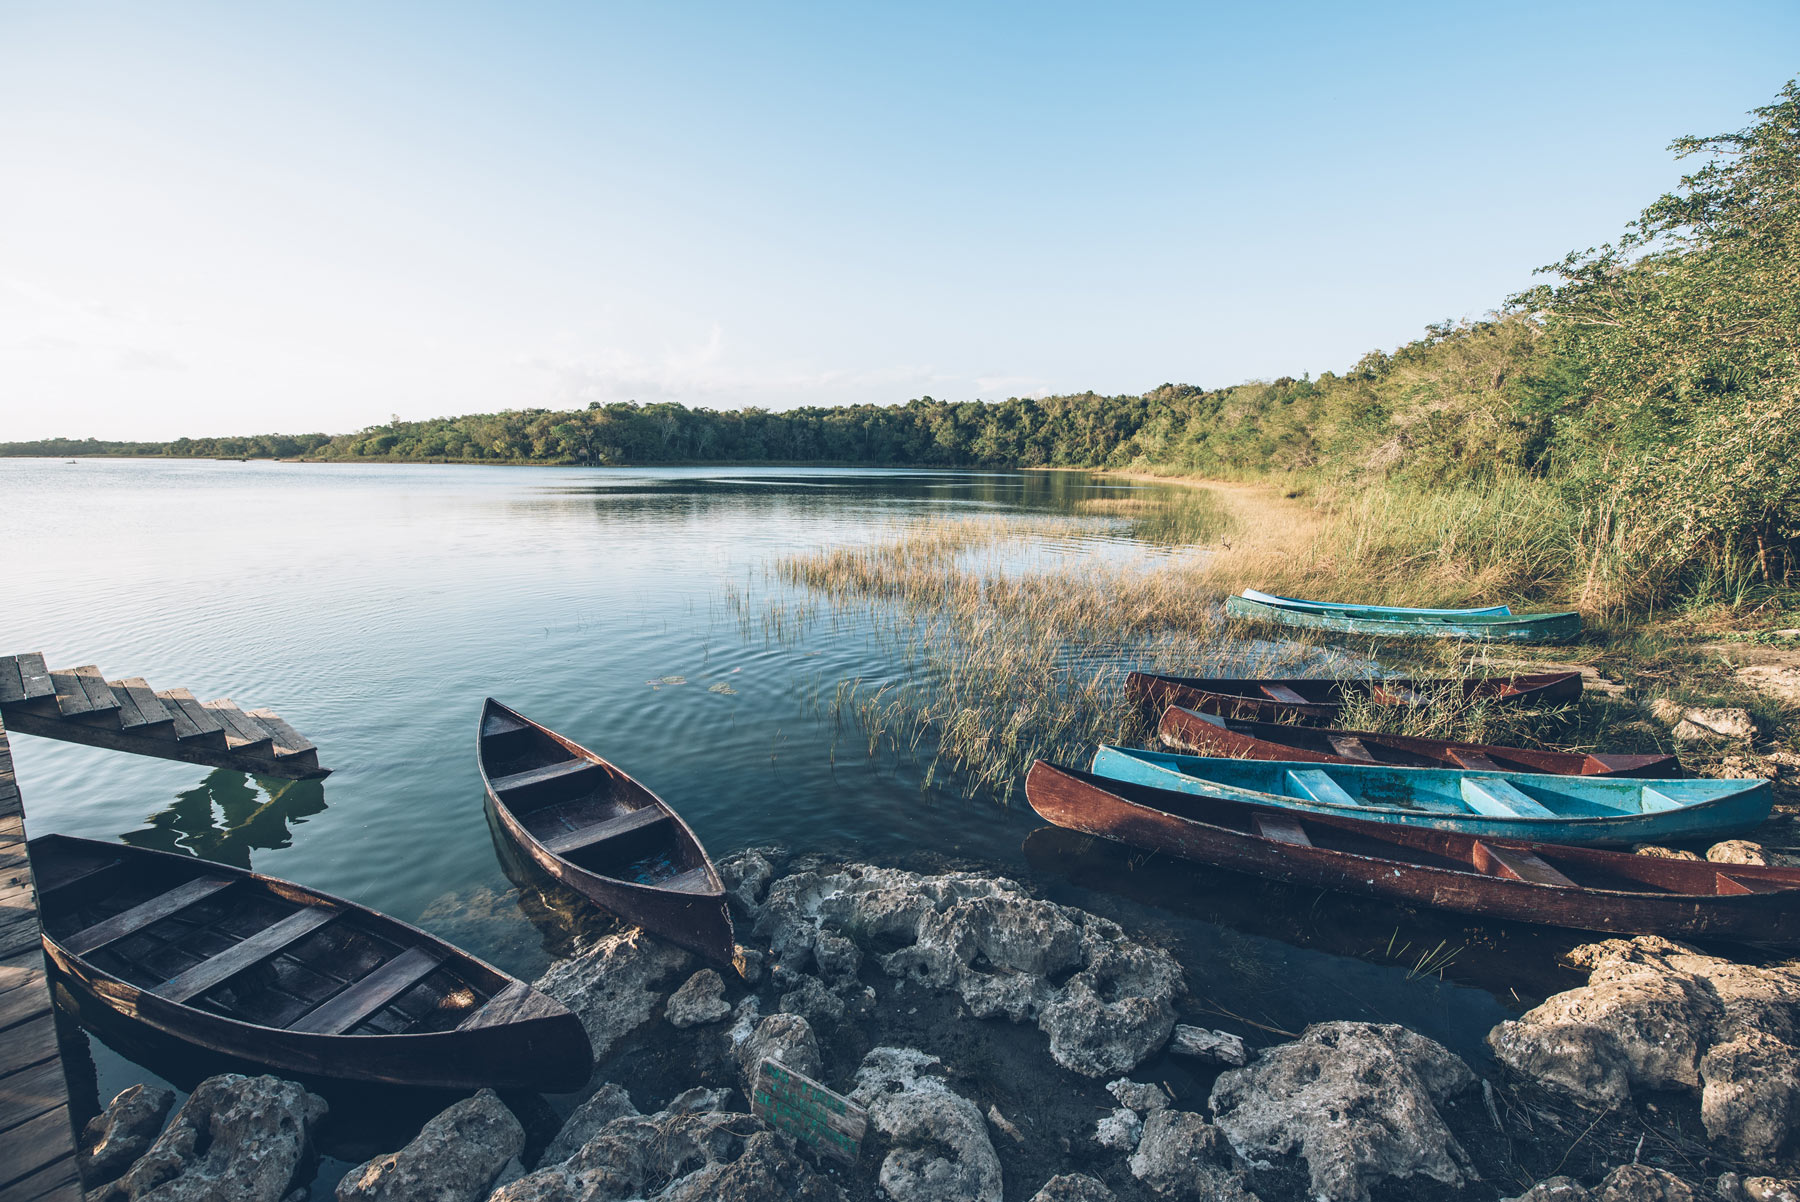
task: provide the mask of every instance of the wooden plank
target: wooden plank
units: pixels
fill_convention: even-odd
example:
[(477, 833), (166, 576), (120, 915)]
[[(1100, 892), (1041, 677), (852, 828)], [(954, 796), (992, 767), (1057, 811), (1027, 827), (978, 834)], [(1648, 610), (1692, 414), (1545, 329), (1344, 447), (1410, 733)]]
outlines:
[(25, 653), (16, 657), (21, 676), (21, 680), (26, 702), (55, 696), (54, 686), (41, 653)]
[(1335, 752), (1342, 757), (1368, 763), (1376, 763), (1376, 758), (1360, 738), (1350, 735), (1328, 733), (1326, 737)]
[(1287, 815), (1257, 813), (1253, 818), (1256, 833), (1264, 838), (1296, 846), (1312, 846), (1311, 841), (1297, 820)]
[(1505, 780), (1493, 777), (1466, 776), (1461, 779), (1461, 795), (1466, 804), (1477, 813), (1492, 817), (1520, 817), (1553, 818), (1557, 815)]
[(67, 1105), (68, 1088), (60, 1055), (0, 1078), (0, 1127), (15, 1126), (29, 1119)]
[(550, 1016), (564, 1012), (561, 1004), (521, 982), (514, 980), (481, 1007), (462, 1021), (456, 1029), (466, 1031), (505, 1025)]
[(1715, 887), (1716, 895), (1723, 896), (1734, 896), (1754, 893), (1759, 891), (1742, 880), (1719, 871), (1716, 875)]
[(297, 911), (253, 936), (183, 972), (151, 990), (156, 995), (175, 1002), (184, 1003), (254, 965), (272, 957), (337, 917), (336, 911), (317, 908), (308, 908)]
[(599, 767), (593, 761), (577, 758), (562, 761), (491, 780), (492, 786), (497, 793), (531, 786), (578, 774)]
[(4, 1040), (0, 1040), (0, 1075), (8, 1075), (59, 1057), (59, 1050), (53, 1016), (50, 1011), (48, 990), (44, 989), (45, 1006), (42, 1014), (37, 1018), (8, 1030)]
[(0, 994), (25, 987), (43, 978), (45, 964), (41, 948), (19, 952), (0, 960)]
[(1654, 787), (1647, 785), (1640, 790), (1640, 811), (1646, 813), (1664, 812), (1686, 808), (1685, 803)]
[(539, 840), (552, 855), (563, 856), (587, 846), (608, 840), (667, 819), (667, 813), (652, 805), (552, 838)]
[(74, 1144), (70, 1117), (66, 1104), (0, 1133), (0, 1179), (12, 1181), (27, 1177), (65, 1157), (73, 1156)]
[(214, 715), (224, 728), (228, 747), (239, 754), (273, 757), (273, 734), (254, 720), (228, 698), (201, 703), (203, 707)]
[(112, 686), (109, 681), (107, 688), (115, 700), (116, 715), (120, 728), (141, 731), (147, 724), (136, 704), (126, 690)]
[(109, 682), (109, 686), (117, 695), (122, 689), (140, 714), (144, 723), (148, 725), (171, 724), (174, 720), (172, 715), (162, 701), (143, 678), (125, 678), (120, 680)]
[[(98, 668), (90, 664), (85, 667), (50, 672), (50, 678), (54, 687), (58, 709), (64, 717), (91, 714), (96, 708), (82, 682), (82, 673), (90, 673), (98, 677)], [(108, 692), (108, 701), (112, 700)]]
[(1264, 684), (1260, 686), (1262, 692), (1272, 699), (1281, 702), (1289, 704), (1317, 704), (1308, 700), (1305, 696), (1286, 686), (1271, 684)]
[(141, 930), (227, 888), (234, 882), (227, 878), (202, 877), (186, 883), (58, 941), (72, 954), (84, 956), (105, 945)]
[(19, 666), (17, 656), (0, 657), (0, 704), (22, 702), (25, 698), (22, 676)]
[(530, 729), (530, 724), (501, 713), (495, 713), (485, 717), (481, 732), (484, 737), (495, 737), (520, 731)]
[(689, 870), (652, 883), (655, 887), (683, 892), (707, 892), (710, 888), (710, 882), (704, 867)]
[(844, 1096), (777, 1061), (765, 1058), (759, 1063), (751, 1094), (752, 1113), (818, 1151), (847, 1163), (856, 1163), (867, 1128), (867, 1112)]
[(277, 759), (301, 761), (313, 766), (318, 763), (315, 745), (273, 711), (265, 709), (251, 710), (248, 715), (274, 735), (273, 750)]
[(36, 913), (29, 910), (13, 912), (0, 921), (0, 956), (11, 956), (40, 946), (41, 934)]
[(227, 744), (223, 725), (216, 715), (201, 705), (186, 688), (178, 688), (156, 692), (157, 698), (164, 703), (174, 721), (176, 738), (186, 741), (192, 740), (224, 748)]
[(345, 1034), (382, 1009), (434, 971), (441, 961), (437, 954), (418, 948), (409, 948), (287, 1026), (287, 1030), (304, 1033)]
[(85, 1196), (77, 1172), (75, 1155), (71, 1154), (53, 1161), (42, 1169), (0, 1187), (0, 1202), (82, 1202)]
[(49, 997), (41, 972), (22, 987), (10, 989), (0, 992), (0, 1032), (29, 1021), (49, 1009)]
[(1503, 771), (1502, 767), (1484, 754), (1470, 750), (1450, 748), (1445, 753), (1463, 768), (1476, 771), (1495, 772)]
[(1326, 805), (1360, 807), (1363, 803), (1344, 789), (1326, 771), (1319, 769), (1290, 769), (1286, 773), (1289, 784), (1298, 791), (1300, 796)]
[(143, 727), (130, 731), (99, 725), (90, 718), (66, 719), (54, 713), (34, 714), (19, 707), (9, 707), (9, 723), (17, 731), (120, 751), (252, 773), (299, 779), (312, 779), (328, 776), (330, 770), (306, 761), (305, 757), (275, 758), (268, 743), (260, 753), (255, 745), (228, 746), (223, 730), (203, 739), (167, 738)]
[(1543, 885), (1575, 888), (1575, 883), (1550, 864), (1528, 850), (1490, 845), (1482, 840), (1475, 843), (1475, 866), (1480, 871), (1505, 878)]

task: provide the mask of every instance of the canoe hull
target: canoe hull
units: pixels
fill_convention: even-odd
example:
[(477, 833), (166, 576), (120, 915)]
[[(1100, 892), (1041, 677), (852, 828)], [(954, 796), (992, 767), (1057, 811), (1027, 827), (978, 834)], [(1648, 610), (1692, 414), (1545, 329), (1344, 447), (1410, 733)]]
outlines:
[(1291, 627), (1376, 637), (1439, 638), (1526, 643), (1562, 643), (1578, 639), (1581, 628), (1580, 614), (1571, 612), (1519, 615), (1389, 615), (1303, 608), (1270, 604), (1235, 596), (1226, 599), (1225, 610), (1229, 617)]
[[(1578, 796), (1603, 800), (1615, 794), (1623, 810), (1625, 798), (1645, 787), (1638, 781), (1447, 770), (1333, 765), (1331, 770), (1353, 796), (1392, 799), (1394, 804), (1345, 806), (1259, 789), (1259, 783), (1232, 779), (1253, 762), (1260, 775), (1316, 767), (1312, 762), (1213, 759), (1148, 752), (1131, 753), (1103, 745), (1096, 754), (1092, 771), (1097, 776), (1199, 797), (1234, 797), (1234, 791), (1254, 791), (1258, 804), (1317, 815), (1341, 815), (1380, 824), (1487, 838), (1588, 846), (1612, 846), (1724, 839), (1749, 832), (1767, 820), (1774, 802), (1769, 782), (1666, 781), (1666, 789), (1705, 790), (1679, 809), (1600, 816), (1513, 817), (1412, 808), (1412, 789), (1425, 783), (1466, 777), (1526, 782), (1534, 780)], [(1215, 781), (1188, 773), (1210, 771), (1221, 778)], [(1148, 755), (1172, 762), (1165, 766), (1143, 758)], [(1370, 782), (1359, 790), (1358, 780)]]
[[(1408, 694), (1422, 694), (1428, 699), (1434, 691), (1452, 687), (1466, 700), (1484, 699), (1507, 707), (1558, 704), (1578, 701), (1583, 690), (1580, 672), (1558, 672), (1464, 681), (1403, 678), (1341, 680), (1183, 677), (1131, 672), (1124, 683), (1128, 694), (1156, 718), (1172, 705), (1231, 718), (1272, 722), (1282, 718), (1321, 721), (1336, 718), (1348, 696), (1366, 697), (1383, 704), (1411, 705)], [(1302, 695), (1300, 702), (1276, 700), (1262, 691), (1264, 685), (1282, 686)]]
[[(1641, 934), (1743, 940), (1789, 947), (1800, 945), (1800, 870), (1765, 869), (1746, 874), (1768, 884), (1768, 891), (1718, 895), (1557, 888), (1458, 868), (1401, 862), (1314, 846), (1300, 846), (1198, 820), (1180, 813), (1184, 795), (1120, 784), (1039, 761), (1027, 775), (1027, 798), (1039, 816), (1058, 826), (1194, 862), (1269, 879), (1504, 920), (1623, 935)], [(1649, 859), (1598, 850), (1495, 841), (1500, 847), (1630, 869), (1643, 877), (1660, 876), (1698, 888), (1722, 866), (1683, 861), (1632, 863)], [(1452, 860), (1467, 856), (1474, 839), (1449, 833), (1376, 828), (1372, 837), (1406, 842), (1419, 854)], [(1306, 821), (1353, 832), (1377, 824), (1308, 816)], [(1259, 807), (1213, 802), (1219, 808), (1254, 813)]]
[(1255, 589), (1245, 588), (1238, 595), (1251, 602), (1324, 612), (1368, 616), (1459, 617), (1465, 616), (1486, 617), (1502, 617), (1511, 615), (1511, 608), (1505, 605), (1484, 607), (1435, 609), (1431, 608), (1367, 605), (1315, 601), (1269, 594)]

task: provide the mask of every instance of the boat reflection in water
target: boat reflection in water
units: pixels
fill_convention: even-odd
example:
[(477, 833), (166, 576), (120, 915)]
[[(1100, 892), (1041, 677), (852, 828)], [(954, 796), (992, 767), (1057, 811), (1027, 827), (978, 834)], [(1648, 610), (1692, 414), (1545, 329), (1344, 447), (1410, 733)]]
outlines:
[(323, 780), (294, 780), (256, 776), (219, 768), (207, 774), (198, 787), (178, 793), (173, 803), (147, 820), (148, 827), (120, 834), (121, 841), (136, 847), (184, 854), (249, 870), (252, 850), (282, 850), (292, 845), (292, 827), (326, 810)]

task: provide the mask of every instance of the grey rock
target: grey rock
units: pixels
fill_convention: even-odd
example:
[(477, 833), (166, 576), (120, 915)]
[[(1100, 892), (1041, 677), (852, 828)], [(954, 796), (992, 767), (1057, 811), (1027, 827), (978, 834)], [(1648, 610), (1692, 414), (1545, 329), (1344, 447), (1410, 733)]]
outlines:
[(887, 1137), (892, 1145), (879, 1170), (879, 1183), (895, 1202), (1002, 1202), (1002, 1170), (979, 1109), (929, 1072), (941, 1062), (915, 1049), (876, 1047), (863, 1059), (851, 1098), (868, 1110), (871, 1127)]
[(1101, 1078), (1128, 1071), (1165, 1044), (1174, 1025), (1173, 999), (1183, 989), (1180, 967), (1166, 952), (1131, 941), (1118, 925), (1085, 912), (1029, 897), (1012, 881), (970, 873), (927, 875), (852, 863), (832, 870), (816, 868), (787, 876), (771, 884), (754, 931), (769, 941), (774, 962), (784, 971), (798, 974), (813, 966), (826, 975), (846, 972), (842, 943), (897, 945), (897, 949), (877, 958), (882, 971), (932, 989), (958, 994), (975, 1017), (1035, 1023), (1049, 1036), (1051, 1055), (1067, 1069)]
[(719, 1021), (731, 1013), (731, 1006), (725, 999), (725, 984), (718, 971), (708, 968), (696, 973), (671, 995), (666, 1006), (665, 1014), (669, 1022), (678, 1028), (687, 1028)]
[(816, 1036), (809, 1023), (802, 1016), (791, 1014), (774, 1014), (763, 1018), (756, 1023), (750, 1035), (736, 1050), (746, 1096), (753, 1094), (753, 1085), (760, 1063), (765, 1059), (776, 1061), (806, 1076), (817, 1079), (823, 1076), (823, 1064)]
[(111, 1101), (103, 1113), (88, 1121), (82, 1131), (77, 1152), (77, 1170), (85, 1186), (92, 1188), (111, 1182), (124, 1172), (152, 1146), (174, 1101), (173, 1091), (138, 1083), (122, 1091)]
[(1136, 1151), (1129, 1160), (1131, 1174), (1162, 1196), (1188, 1202), (1255, 1202), (1257, 1195), (1251, 1190), (1246, 1169), (1223, 1132), (1199, 1114), (1164, 1108), (1149, 1116)]
[(1504, 1202), (1591, 1202), (1592, 1196), (1589, 1190), (1576, 1179), (1561, 1174), (1539, 1181), (1524, 1193)]
[(589, 1037), (596, 1063), (605, 1061), (620, 1040), (650, 1020), (670, 981), (693, 967), (694, 958), (687, 952), (634, 928), (603, 939), (581, 955), (555, 964), (536, 982), (537, 988), (563, 1003), (580, 1017)]
[(786, 858), (781, 849), (772, 847), (757, 847), (743, 850), (718, 862), (716, 866), (727, 894), (729, 903), (745, 915), (753, 915), (759, 907), (768, 885), (776, 873), (776, 862)]
[(1696, 1202), (1696, 1193), (1689, 1184), (1664, 1170), (1640, 1165), (1624, 1165), (1612, 1169), (1591, 1194), (1596, 1202)]
[(617, 1118), (639, 1115), (624, 1086), (608, 1082), (572, 1112), (539, 1159), (539, 1166), (547, 1166), (567, 1159), (576, 1152), (603, 1127)]
[(1700, 1066), (1702, 1120), (1710, 1138), (1753, 1164), (1773, 1163), (1786, 1148), (1800, 1118), (1800, 1053), (1790, 1044), (1764, 1031), (1749, 1028), (1709, 1047)]
[(1755, 722), (1747, 710), (1739, 708), (1686, 708), (1672, 729), (1672, 737), (1679, 741), (1699, 741), (1720, 739), (1747, 740), (1754, 738), (1757, 732)]
[(1486, 1041), (1498, 1060), (1516, 1075), (1554, 1089), (1587, 1106), (1603, 1111), (1622, 1104), (1630, 1099), (1630, 1065), (1618, 1041), (1601, 1028), (1577, 1021), (1555, 1023), (1528, 1015), (1520, 1020), (1503, 1022), (1489, 1032)]
[(1719, 842), (1709, 847), (1705, 859), (1715, 863), (1766, 866), (1769, 862), (1768, 856), (1762, 844), (1748, 840), (1736, 839)]
[(1007, 1136), (1015, 1142), (1021, 1144), (1025, 1143), (1025, 1137), (1015, 1124), (1010, 1121), (994, 1104), (990, 1104), (986, 1113), (987, 1120), (994, 1128)]
[(298, 1177), (313, 1162), (312, 1130), (328, 1110), (325, 1101), (296, 1084), (272, 1077), (225, 1074), (202, 1080), (148, 1151), (112, 1187), (109, 1196), (126, 1198), (133, 1202), (280, 1202), (299, 1182)]
[(1080, 1174), (1064, 1174), (1051, 1179), (1031, 1198), (1029, 1202), (1116, 1202), (1116, 1196), (1104, 1183), (1093, 1177)]
[(685, 1114), (708, 1113), (722, 1110), (730, 1091), (726, 1089), (710, 1089), (702, 1087), (693, 1087), (674, 1097), (664, 1109), (665, 1114)]
[(1763, 1176), (1756, 1176), (1743, 1180), (1741, 1186), (1744, 1196), (1752, 1202), (1800, 1202), (1800, 1181)]
[(1174, 1028), (1167, 1050), (1172, 1053), (1239, 1068), (1247, 1063), (1248, 1055), (1242, 1038), (1229, 1033), (1178, 1023)]
[(861, 951), (852, 940), (828, 930), (821, 930), (815, 938), (812, 950), (815, 963), (822, 977), (835, 982), (855, 977), (861, 966), (863, 957)]
[(1240, 1156), (1249, 1159), (1298, 1153), (1307, 1161), (1314, 1196), (1332, 1202), (1367, 1202), (1371, 1183), (1422, 1175), (1455, 1188), (1477, 1178), (1471, 1162), (1440, 1116), (1436, 1105), (1476, 1084), (1474, 1076), (1458, 1057), (1430, 1039), (1394, 1025), (1336, 1022), (1311, 1025), (1297, 1041), (1265, 1050), (1253, 1065), (1224, 1073), (1215, 1084), (1210, 1101), (1218, 1125)]
[[(1653, 858), (1672, 859), (1699, 860), (1703, 857), (1691, 851), (1669, 848), (1651, 844), (1639, 844), (1632, 848), (1634, 854)], [(1553, 1180), (1566, 1180), (1566, 1178), (1557, 1178)]]
[(1107, 1084), (1106, 1089), (1120, 1105), (1140, 1114), (1149, 1113), (1166, 1108), (1170, 1103), (1169, 1095), (1161, 1086), (1154, 1083), (1141, 1083), (1122, 1077)]
[(1141, 1138), (1143, 1123), (1139, 1115), (1130, 1108), (1121, 1106), (1098, 1120), (1093, 1138), (1101, 1147), (1128, 1152), (1135, 1148)]
[(800, 975), (796, 985), (778, 999), (777, 1008), (780, 1012), (798, 1014), (816, 1026), (830, 1026), (842, 1020), (845, 1012), (845, 1002), (842, 998), (828, 989), (818, 978), (808, 975)]
[(525, 1133), (520, 1123), (493, 1091), (486, 1089), (452, 1106), (427, 1122), (416, 1137), (397, 1152), (371, 1159), (343, 1176), (336, 1190), (337, 1202), (479, 1202), (487, 1197), (502, 1172), (524, 1149)]
[(734, 949), (734, 965), (739, 975), (746, 984), (753, 986), (760, 982), (764, 974), (766, 957), (762, 951), (738, 945)]

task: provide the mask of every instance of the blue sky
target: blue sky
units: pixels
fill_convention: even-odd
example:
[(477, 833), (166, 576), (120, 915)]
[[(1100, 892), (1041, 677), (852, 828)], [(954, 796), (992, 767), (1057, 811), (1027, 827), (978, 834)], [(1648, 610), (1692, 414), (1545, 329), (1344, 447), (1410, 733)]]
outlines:
[(402, 417), (638, 398), (726, 408), (1147, 389), (1168, 380), (1209, 386), (1334, 369), (1414, 337), (1428, 321), (1483, 314), (1565, 252), (1607, 240), (1681, 172), (1664, 148), (1675, 135), (1739, 129), (1800, 67), (1800, 5), (1787, 0), (1709, 4), (1264, 5), (205, 3), (0, 3), (0, 438), (347, 430)]

